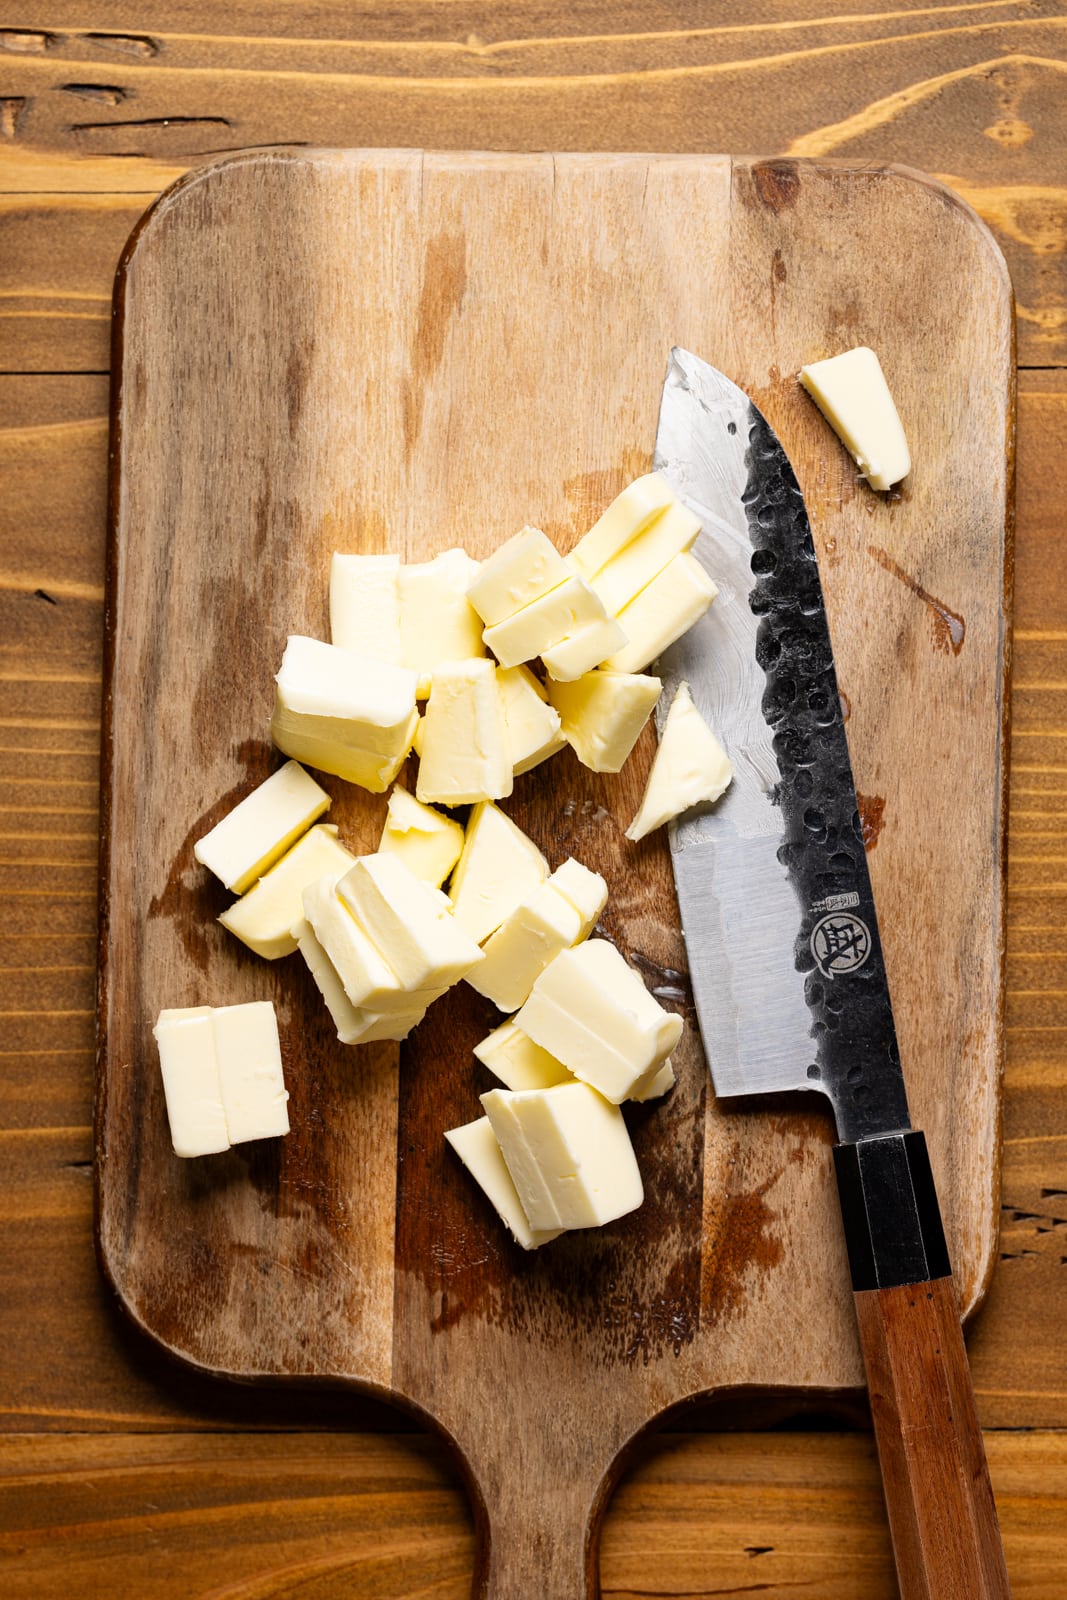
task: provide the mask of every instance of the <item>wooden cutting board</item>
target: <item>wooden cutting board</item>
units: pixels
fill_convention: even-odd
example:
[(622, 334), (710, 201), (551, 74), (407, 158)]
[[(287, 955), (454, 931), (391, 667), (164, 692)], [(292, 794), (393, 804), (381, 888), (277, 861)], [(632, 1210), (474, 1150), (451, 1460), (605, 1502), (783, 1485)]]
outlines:
[[(406, 1046), (340, 1047), (299, 958), (260, 963), (215, 923), (228, 898), (193, 859), (193, 843), (279, 762), (267, 738), (273, 679), (289, 632), (326, 636), (330, 550), (397, 551), (414, 560), (456, 543), (481, 557), (529, 520), (567, 549), (630, 478), (649, 469), (667, 350), (679, 342), (749, 389), (792, 455), (813, 519), (913, 1112), (931, 1142), (965, 1312), (977, 1306), (991, 1269), (996, 1235), (1013, 400), (1012, 297), (1003, 261), (975, 215), (940, 185), (899, 169), (707, 158), (264, 151), (202, 167), (162, 197), (131, 240), (118, 277), (105, 725), (98, 1140), (98, 1241), (103, 1268), (133, 1320), (180, 1358), (240, 1379), (349, 1379), (434, 1421), (457, 1445), (485, 1537), (477, 1593), (566, 1600), (595, 1591), (596, 1527), (622, 1448), (667, 1408), (708, 1392), (788, 1391), (800, 1402), (852, 1392), (863, 1382), (830, 1162), (831, 1126), (816, 1097), (765, 1112), (714, 1103), (691, 1006), (665, 837), (625, 841), (653, 747), (650, 727), (618, 779), (586, 772), (566, 752), (519, 781), (506, 808), (556, 863), (570, 853), (606, 874), (611, 896), (603, 924), (656, 994), (689, 1021), (672, 1096), (629, 1115), (648, 1194), (641, 1211), (602, 1232), (571, 1235), (530, 1256), (515, 1248), (444, 1144), (443, 1130), (476, 1116), (488, 1078), (470, 1052), (498, 1015), (464, 985), (445, 997)], [(276, 1002), (291, 1096), (292, 1135), (195, 1162), (172, 1156), (151, 1028), (160, 1007), (256, 999)], [(862, 342), (880, 352), (908, 431), (916, 467), (900, 495), (874, 496), (794, 380), (799, 365)], [(343, 839), (362, 851), (376, 847), (385, 803), (327, 777)]]

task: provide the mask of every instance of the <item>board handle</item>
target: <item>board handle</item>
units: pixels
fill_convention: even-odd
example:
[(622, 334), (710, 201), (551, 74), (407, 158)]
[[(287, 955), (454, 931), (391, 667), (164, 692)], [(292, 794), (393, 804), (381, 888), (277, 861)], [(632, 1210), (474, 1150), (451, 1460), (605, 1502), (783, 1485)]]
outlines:
[(1010, 1588), (946, 1244), (924, 1134), (910, 1131), (835, 1147), (835, 1164), (853, 1281), (854, 1296), (901, 1600), (1009, 1600)]
[(599, 1563), (600, 1531), (609, 1490), (606, 1480), (593, 1490), (567, 1479), (566, 1468), (543, 1461), (523, 1463), (522, 1442), (516, 1441), (516, 1460), (499, 1485), (499, 1498), (483, 1497), (479, 1522), (479, 1552), (471, 1600), (593, 1600), (600, 1600)]

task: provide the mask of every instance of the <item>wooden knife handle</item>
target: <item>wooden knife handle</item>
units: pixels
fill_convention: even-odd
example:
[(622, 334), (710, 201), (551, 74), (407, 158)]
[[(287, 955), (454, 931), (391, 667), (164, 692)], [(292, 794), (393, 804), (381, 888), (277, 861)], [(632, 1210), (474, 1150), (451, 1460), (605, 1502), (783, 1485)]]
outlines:
[(1008, 1600), (1010, 1590), (953, 1282), (924, 1136), (916, 1130), (835, 1147), (835, 1163), (853, 1279), (856, 1310), (900, 1591), (901, 1600)]

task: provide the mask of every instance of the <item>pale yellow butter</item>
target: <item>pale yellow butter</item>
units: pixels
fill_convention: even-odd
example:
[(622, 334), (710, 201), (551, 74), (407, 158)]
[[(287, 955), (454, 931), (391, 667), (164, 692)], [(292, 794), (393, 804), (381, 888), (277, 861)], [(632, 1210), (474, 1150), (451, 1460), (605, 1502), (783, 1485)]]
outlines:
[(292, 636), (288, 641), (279, 674), (271, 731), (275, 744), (286, 753), (375, 792), (383, 792), (394, 779), (410, 749), (418, 719), (415, 704), (415, 674), (408, 669), (301, 636)]
[(212, 1017), (221, 1090), (231, 1144), (289, 1134), (289, 1121), (278, 1030), (273, 1004), (267, 1000), (214, 1008)]
[(414, 876), (396, 855), (378, 854), (361, 857), (337, 883), (337, 894), (369, 936), (408, 992), (447, 988), (469, 974), (484, 959), (482, 951), (453, 916), (448, 896)]
[(550, 1054), (535, 1043), (511, 1020), (503, 1023), (474, 1047), (474, 1055), (509, 1089), (545, 1088), (557, 1083), (572, 1081), (574, 1075)]
[(194, 857), (213, 872), (228, 888), (239, 895), (249, 888), (330, 805), (330, 797), (295, 760), (290, 760), (264, 781), (194, 845)]
[(580, 576), (590, 580), (676, 498), (670, 484), (658, 473), (649, 473), (631, 482), (611, 503), (599, 519), (568, 555), (567, 562)]
[(167, 1112), (173, 1148), (178, 1157), (189, 1158), (225, 1151), (231, 1146), (222, 1097), (210, 1006), (168, 1009), (161, 1011), (153, 1031), (158, 1046)]
[(421, 755), (415, 793), (420, 801), (459, 805), (504, 797), (512, 792), (513, 774), (506, 722), (493, 661), (483, 658), (442, 663), (437, 666), (421, 729)]
[(474, 809), (468, 821), (463, 849), (449, 886), (455, 920), (477, 944), (488, 938), (514, 908), (535, 891), (548, 875), (548, 863), (536, 845), (500, 808), (487, 801)]
[(608, 893), (604, 879), (570, 858), (507, 916), (484, 945), (485, 961), (466, 980), (503, 1011), (515, 1011), (527, 998), (537, 978), (559, 952), (588, 937), (607, 901)]
[(630, 754), (659, 697), (662, 685), (657, 677), (601, 669), (584, 675), (571, 683), (551, 683), (548, 690), (550, 702), (560, 715), (563, 734), (583, 764), (596, 772), (619, 772)]
[(663, 1010), (616, 948), (605, 940), (593, 938), (559, 954), (536, 980), (529, 998), (514, 1019), (515, 1024), (580, 1078), (616, 1104), (627, 1098), (652, 1068), (661, 1066), (677, 1043), (683, 1029), (682, 1018)]
[(675, 557), (617, 616), (629, 643), (602, 663), (605, 669), (623, 672), (639, 672), (653, 661), (672, 643), (697, 622), (709, 607), (717, 592), (716, 586), (695, 558), (686, 551)]
[(291, 932), (292, 924), (302, 916), (302, 896), (304, 888), (327, 874), (338, 875), (350, 867), (356, 858), (338, 840), (336, 827), (325, 823), (312, 828), (242, 897), (220, 915), (219, 922), (257, 954), (271, 961), (292, 953), (297, 947)]
[(527, 666), (521, 665), (513, 668), (497, 670), (497, 683), (503, 710), (513, 774), (517, 776), (533, 768), (565, 745), (558, 713), (547, 702), (547, 693)]
[(669, 505), (621, 551), (605, 564), (591, 581), (608, 612), (615, 617), (661, 572), (675, 556), (690, 549), (700, 532), (701, 522), (682, 502), (675, 500)]
[(293, 936), (334, 1023), (339, 1041), (347, 1045), (385, 1040), (402, 1040), (425, 1015), (425, 1007), (409, 1012), (378, 1013), (351, 1005), (340, 976), (307, 920), (302, 918), (293, 928)]
[(422, 699), (429, 695), (435, 671), (441, 663), (483, 656), (482, 623), (467, 597), (467, 590), (477, 577), (480, 564), (460, 548), (446, 550), (427, 563), (401, 565), (398, 572), (401, 654), (403, 664), (417, 672), (417, 698)]
[(844, 444), (873, 489), (885, 492), (911, 471), (911, 459), (905, 433), (877, 355), (871, 349), (862, 346), (801, 368), (799, 379)]
[(401, 1013), (429, 1003), (435, 994), (412, 998), (398, 976), (367, 933), (336, 893), (336, 878), (328, 875), (303, 891), (304, 915), (341, 979), (344, 990), (353, 1006), (378, 1013), (390, 1012)]
[(671, 704), (638, 811), (625, 834), (634, 842), (692, 806), (719, 799), (732, 779), (732, 767), (726, 754), (694, 704), (688, 685), (682, 682)]
[(625, 632), (614, 617), (607, 617), (584, 624), (573, 634), (541, 653), (549, 677), (558, 681), (572, 681), (592, 670), (607, 657), (623, 648), (627, 642)]
[(402, 664), (398, 578), (400, 563), (397, 554), (367, 555), (334, 552), (331, 562), (329, 588), (330, 634), (333, 645), (387, 662)]
[(445, 1138), (482, 1190), (516, 1242), (525, 1250), (535, 1249), (560, 1235), (561, 1229), (535, 1229), (530, 1226), (488, 1117), (484, 1116), (471, 1123), (446, 1131)]
[(622, 1112), (585, 1083), (573, 1082), (542, 1089), (490, 1091), (480, 1097), (529, 1223), (535, 1229), (598, 1227), (636, 1209), (643, 1200), (643, 1185)]
[(670, 1059), (660, 1065), (652, 1067), (633, 1087), (628, 1098), (635, 1102), (643, 1103), (666, 1094), (676, 1085), (676, 1077), (672, 1063)]
[(586, 623), (605, 620), (606, 613), (602, 603), (591, 587), (579, 576), (571, 574), (563, 582), (501, 622), (484, 630), (483, 639), (503, 668), (512, 667), (535, 658), (572, 635)]
[(571, 575), (561, 555), (541, 530), (526, 525), (481, 564), (480, 571), (467, 592), (468, 598), (486, 626), (494, 626), (562, 583)]
[(464, 831), (460, 823), (423, 803), (398, 785), (389, 797), (386, 822), (379, 845), (379, 852), (397, 854), (412, 873), (435, 888), (440, 888), (455, 866), (463, 847)]

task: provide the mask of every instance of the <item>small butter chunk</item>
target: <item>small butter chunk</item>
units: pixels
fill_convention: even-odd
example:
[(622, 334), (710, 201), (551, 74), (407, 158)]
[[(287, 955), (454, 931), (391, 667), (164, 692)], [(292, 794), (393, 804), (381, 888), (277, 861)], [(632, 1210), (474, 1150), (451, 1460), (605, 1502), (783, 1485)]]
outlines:
[(526, 526), (483, 562), (477, 576), (467, 592), (468, 598), (486, 626), (493, 626), (561, 584), (571, 575), (562, 557), (544, 533), (536, 528)]
[(911, 460), (904, 430), (876, 353), (863, 345), (831, 358), (809, 364), (800, 370), (799, 380), (837, 433), (873, 489), (887, 491), (911, 470)]
[(501, 622), (485, 629), (482, 637), (503, 668), (513, 667), (541, 655), (588, 623), (605, 620), (606, 614), (603, 604), (590, 586), (579, 576), (570, 573), (562, 583)]
[(554, 1084), (573, 1081), (573, 1074), (509, 1020), (500, 1025), (474, 1047), (474, 1055), (508, 1088), (513, 1090), (548, 1087)]
[(446, 1131), (444, 1137), (480, 1187), (517, 1243), (525, 1250), (535, 1249), (560, 1235), (562, 1228), (537, 1229), (531, 1228), (487, 1115), (471, 1123)]
[(609, 613), (616, 616), (661, 572), (675, 556), (690, 549), (700, 532), (700, 520), (681, 502), (676, 500), (654, 518), (652, 522), (599, 571), (592, 583)]
[(514, 908), (535, 891), (548, 875), (548, 863), (532, 840), (498, 807), (487, 801), (473, 810), (467, 825), (463, 849), (449, 886), (455, 920), (477, 944), (487, 939)]
[(210, 1006), (162, 1010), (153, 1031), (158, 1046), (171, 1139), (176, 1156), (188, 1158), (225, 1151), (231, 1146), (222, 1098)]
[(630, 1100), (641, 1103), (663, 1096), (675, 1086), (676, 1078), (672, 1063), (669, 1059), (659, 1066), (651, 1068), (634, 1086), (629, 1096)]
[(272, 740), (284, 752), (375, 792), (385, 792), (410, 750), (418, 719), (415, 704), (415, 674), (408, 669), (299, 635), (289, 637), (277, 681), (276, 702), (271, 724)]
[(339, 1041), (345, 1045), (383, 1040), (402, 1040), (423, 1017), (425, 1008), (412, 1012), (393, 1012), (379, 1013), (353, 1006), (346, 993), (339, 974), (305, 918), (293, 926), (293, 936), (334, 1023)]
[(659, 697), (662, 685), (657, 677), (603, 670), (592, 671), (571, 683), (552, 683), (548, 690), (550, 702), (560, 715), (563, 734), (583, 764), (597, 772), (619, 772), (630, 754)]
[(396, 855), (378, 854), (361, 857), (337, 883), (337, 894), (369, 936), (408, 992), (449, 987), (464, 977), (485, 958), (479, 947), (454, 919), (448, 897), (413, 875)]
[(399, 1013), (430, 1003), (431, 996), (412, 997), (368, 935), (336, 893), (336, 878), (330, 875), (305, 888), (303, 895), (304, 915), (340, 978), (345, 992), (353, 1006), (361, 1010)]
[(536, 981), (529, 998), (514, 1019), (516, 1025), (570, 1069), (578, 1077), (616, 1104), (627, 1098), (652, 1068), (661, 1066), (677, 1043), (683, 1029), (682, 1018), (664, 1011), (615, 947), (603, 939), (591, 939), (557, 955)]
[(541, 653), (549, 677), (559, 681), (572, 681), (592, 670), (607, 657), (623, 648), (627, 642), (626, 634), (613, 616), (585, 624), (567, 638)]
[(638, 811), (626, 832), (627, 838), (636, 841), (690, 807), (719, 799), (732, 779), (732, 767), (726, 754), (694, 704), (688, 685), (682, 682), (671, 704)]
[(531, 769), (565, 745), (558, 714), (548, 703), (545, 689), (526, 666), (521, 665), (513, 668), (497, 670), (497, 682), (502, 704), (513, 772), (517, 776)]
[(398, 578), (400, 564), (398, 555), (361, 555), (334, 552), (331, 562), (329, 588), (330, 640), (336, 646), (394, 664), (402, 664)]
[(459, 805), (504, 797), (512, 792), (513, 776), (507, 728), (494, 663), (484, 657), (437, 664), (421, 731), (421, 756), (415, 793), (420, 801)]
[(221, 1090), (231, 1144), (289, 1133), (289, 1121), (277, 1023), (272, 1002), (264, 1001), (214, 1008), (212, 1016)]
[(323, 824), (311, 829), (240, 899), (220, 915), (219, 922), (257, 954), (271, 961), (294, 952), (297, 946), (291, 932), (292, 924), (302, 916), (302, 897), (304, 888), (327, 874), (339, 875), (354, 863), (355, 857), (338, 840), (336, 827)]
[(650, 473), (633, 481), (615, 498), (595, 524), (567, 556), (568, 564), (582, 576), (591, 579), (659, 514), (675, 500), (674, 490), (660, 474)]
[(603, 662), (604, 668), (621, 672), (640, 672), (703, 616), (717, 593), (716, 586), (695, 558), (686, 551), (675, 557), (617, 616), (629, 642)]
[(538, 976), (559, 952), (588, 937), (607, 902), (608, 892), (604, 879), (572, 858), (567, 861), (506, 917), (484, 946), (485, 961), (468, 979), (469, 984), (504, 1011), (515, 1011), (526, 1000)]
[(417, 698), (425, 698), (430, 691), (434, 673), (440, 663), (483, 656), (482, 623), (467, 597), (467, 589), (478, 575), (479, 563), (459, 548), (444, 551), (428, 563), (401, 565), (398, 576), (402, 662), (417, 673)]
[(599, 1227), (636, 1209), (643, 1200), (643, 1184), (622, 1113), (586, 1084), (575, 1081), (547, 1088), (518, 1091), (492, 1090), (480, 1097), (530, 1225), (535, 1229)]
[(461, 824), (419, 801), (398, 785), (389, 797), (386, 822), (379, 846), (379, 852), (397, 854), (411, 873), (438, 889), (454, 868), (463, 847), (464, 833)]
[(194, 845), (194, 857), (217, 876), (229, 890), (240, 894), (250, 887), (330, 805), (330, 796), (292, 759), (264, 781)]
[(583, 940), (590, 935), (607, 903), (608, 891), (604, 878), (598, 873), (589, 869), (574, 858), (567, 858), (551, 875), (549, 880), (557, 892), (565, 897), (578, 913), (581, 920), (579, 940)]

